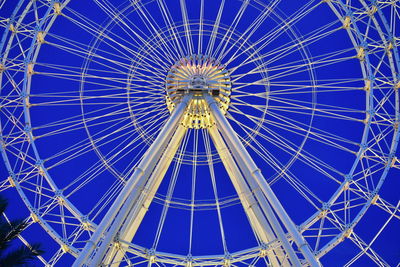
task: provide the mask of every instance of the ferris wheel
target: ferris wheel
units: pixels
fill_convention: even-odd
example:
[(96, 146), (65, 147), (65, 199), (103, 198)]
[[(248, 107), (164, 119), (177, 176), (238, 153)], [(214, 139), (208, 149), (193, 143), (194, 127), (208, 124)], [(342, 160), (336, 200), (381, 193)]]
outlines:
[[(400, 218), (399, 204), (387, 200), (379, 193), (388, 175), (400, 166), (396, 151), (399, 140), (399, 116), (400, 60), (398, 52), (399, 40), (399, 1), (289, 0), (94, 0), (89, 1), (19, 0), (11, 16), (0, 20), (4, 30), (0, 45), (0, 149), (8, 174), (0, 189), (16, 190), (31, 214), (30, 221), (41, 226), (57, 245), (49, 258), (41, 260), (48, 266), (53, 266), (69, 257), (75, 266), (330, 266), (335, 251), (347, 251), (340, 264), (347, 266), (359, 264), (390, 266), (390, 259), (375, 249), (375, 242), (389, 223)], [(379, 218), (366, 219), (375, 210), (382, 212)], [(370, 230), (367, 236), (360, 235), (366, 226)]]

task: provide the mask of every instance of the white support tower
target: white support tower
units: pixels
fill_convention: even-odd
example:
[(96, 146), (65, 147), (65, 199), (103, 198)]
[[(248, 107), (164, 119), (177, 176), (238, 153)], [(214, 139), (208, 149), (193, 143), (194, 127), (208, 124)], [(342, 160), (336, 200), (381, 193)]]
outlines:
[[(125, 254), (124, 243), (131, 242), (171, 163), (179, 147), (187, 128), (207, 128), (243, 206), (249, 221), (257, 236), (266, 245), (272, 241), (278, 240), (277, 246), (265, 251), (272, 266), (321, 266), (306, 241), (299, 232), (249, 154), (225, 116), (229, 106), (230, 80), (228, 71), (215, 60), (207, 57), (199, 56), (193, 56), (189, 59), (184, 59), (174, 66), (168, 74), (166, 86), (166, 95), (168, 108), (171, 112), (171, 116), (152, 145), (145, 154), (137, 168), (89, 241), (74, 264), (74, 266), (118, 266)], [(182, 73), (188, 76), (184, 79), (176, 80), (174, 76)], [(194, 70), (188, 63), (192, 60), (198, 61)]]

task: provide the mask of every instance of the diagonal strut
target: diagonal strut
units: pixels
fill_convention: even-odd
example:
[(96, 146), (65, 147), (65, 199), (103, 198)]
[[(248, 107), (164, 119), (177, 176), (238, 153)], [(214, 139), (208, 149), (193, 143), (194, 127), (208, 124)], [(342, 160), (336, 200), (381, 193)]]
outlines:
[[(247, 181), (255, 181), (267, 199), (268, 200), (267, 207), (270, 205), (272, 209), (272, 214), (267, 215), (271, 225), (277, 233), (279, 240), (284, 244), (287, 240), (286, 236), (282, 234), (283, 230), (274, 214), (275, 212), (291, 236), (304, 257), (308, 264), (314, 267), (321, 266), (315, 257), (306, 241), (298, 231), (287, 213), (263, 176), (260, 170), (256, 165), (230, 124), (221, 111), (217, 103), (210, 94), (205, 93), (204, 97), (210, 108), (213, 117), (218, 127), (229, 146), (236, 160), (244, 171)], [(296, 260), (294, 257), (293, 260), (296, 266)], [(291, 254), (289, 247), (287, 253)]]
[(90, 262), (92, 258), (99, 259), (103, 258), (110, 243), (112, 243), (123, 222), (130, 211), (131, 203), (136, 197), (132, 192), (141, 185), (145, 184), (148, 178), (162, 154), (179, 124), (187, 107), (193, 96), (192, 94), (186, 94), (177, 106), (171, 116), (158, 135), (156, 139), (146, 152), (140, 163), (108, 211), (99, 225), (91, 238), (87, 243), (74, 263), (73, 267), (89, 266)]

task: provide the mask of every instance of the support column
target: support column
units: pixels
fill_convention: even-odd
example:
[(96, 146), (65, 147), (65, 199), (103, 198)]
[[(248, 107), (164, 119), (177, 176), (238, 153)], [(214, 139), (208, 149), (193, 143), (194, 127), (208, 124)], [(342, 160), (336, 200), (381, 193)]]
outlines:
[[(284, 245), (285, 249), (289, 249), (285, 244), (287, 240), (286, 235), (282, 235), (283, 230), (280, 224), (275, 222), (277, 219), (274, 214), (274, 212), (278, 215), (279, 219), (288, 231), (299, 249), (310, 266), (316, 267), (321, 265), (315, 257), (306, 241), (298, 231), (283, 207), (258, 168), (235, 132), (230, 124), (222, 113), (216, 102), (212, 96), (206, 93), (204, 96), (211, 110), (212, 115), (225, 139), (229, 140), (231, 144), (230, 148), (236, 158), (243, 161), (247, 173), (251, 174), (251, 177), (246, 177), (246, 179), (254, 179), (264, 194), (272, 208), (272, 217), (268, 219), (274, 229), (282, 229), (277, 234), (279, 239)], [(299, 260), (297, 257), (294, 259), (290, 258), (299, 264)], [(290, 254), (290, 250), (286, 252)]]
[[(118, 239), (129, 242), (132, 241), (157, 191), (171, 163), (174, 158), (184, 136), (187, 130), (183, 125), (179, 125), (168, 146), (164, 152), (161, 158), (150, 177), (139, 198), (133, 203), (129, 214), (121, 227), (121, 229), (118, 233)], [(109, 265), (115, 267), (120, 265), (122, 259), (125, 254), (125, 248), (113, 246), (113, 247), (109, 249), (103, 262), (108, 266)], [(96, 266), (101, 262), (92, 261)]]
[[(208, 129), (210, 135), (221, 159), (237, 192), (252, 227), (260, 240), (266, 244), (276, 239), (276, 236), (261, 210), (259, 204), (253, 195), (235, 162), (224, 141), (215, 126)], [(290, 266), (286, 258), (285, 252), (284, 254), (281, 248), (276, 248), (272, 250), (268, 250), (267, 256), (273, 267)]]
[(95, 254), (95, 257), (104, 256), (106, 250), (98, 251), (97, 248), (99, 243), (101, 242), (108, 244), (112, 241), (122, 222), (126, 217), (129, 212), (129, 204), (128, 198), (131, 200), (138, 196), (131, 194), (140, 182), (142, 177), (145, 173), (149, 175), (160, 158), (162, 153), (165, 149), (172, 135), (180, 122), (188, 104), (192, 98), (192, 94), (186, 94), (174, 110), (171, 116), (158, 135), (156, 139), (146, 152), (141, 161), (117, 198), (114, 202), (90, 239), (72, 266), (77, 267), (85, 266), (92, 255)]

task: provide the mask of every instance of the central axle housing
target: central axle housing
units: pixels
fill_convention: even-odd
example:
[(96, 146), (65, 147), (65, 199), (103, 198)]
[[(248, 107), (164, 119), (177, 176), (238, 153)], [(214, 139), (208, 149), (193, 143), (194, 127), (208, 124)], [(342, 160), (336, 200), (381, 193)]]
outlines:
[(211, 94), (215, 99), (223, 113), (227, 112), (230, 103), (231, 87), (231, 81), (229, 75), (229, 71), (215, 59), (202, 55), (193, 55), (181, 59), (174, 65), (171, 68), (167, 75), (166, 82), (166, 101), (169, 111), (172, 112), (177, 104), (179, 103), (184, 95), (190, 93), (194, 95), (186, 110), (182, 123), (184, 127), (197, 129), (211, 127), (214, 123), (211, 117), (209, 108), (203, 96), (205, 94)]

